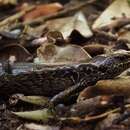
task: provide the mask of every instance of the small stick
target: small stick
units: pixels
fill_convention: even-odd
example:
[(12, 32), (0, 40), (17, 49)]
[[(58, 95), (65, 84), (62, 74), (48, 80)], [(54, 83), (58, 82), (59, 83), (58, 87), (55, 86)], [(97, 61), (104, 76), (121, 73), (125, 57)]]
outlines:
[(29, 11), (35, 8), (35, 6), (30, 6), (32, 7), (27, 8), (22, 11), (15, 14), (7, 18), (0, 22), (0, 27), (1, 27), (14, 21), (20, 18), (21, 17)]
[(70, 111), (71, 112), (71, 116), (78, 116), (85, 115), (98, 109), (107, 108), (109, 106), (110, 106), (113, 96), (98, 96), (93, 98), (87, 99), (85, 100), (77, 103), (73, 105)]
[(22, 27), (26, 25), (33, 25), (40, 24), (50, 19), (51, 19), (63, 16), (71, 12), (71, 13), (81, 9), (81, 8), (87, 6), (85, 5), (91, 4), (97, 0), (88, 0), (90, 1), (86, 1), (76, 6), (69, 7), (69, 8), (62, 10), (59, 12), (54, 13), (50, 15), (43, 16), (41, 17), (28, 22), (19, 23), (10, 29), (14, 28), (12, 29)]
[(98, 38), (103, 37), (103, 38), (108, 40), (109, 41), (117, 41), (118, 39), (118, 37), (116, 35), (112, 34), (110, 34), (101, 30), (97, 29), (93, 30), (95, 34)]
[[(61, 121), (66, 122), (64, 121), (69, 121), (69, 124), (71, 121), (71, 123), (75, 122), (73, 123), (85, 123), (90, 122), (104, 118), (113, 113), (120, 112), (121, 110), (121, 108), (119, 107), (114, 109), (103, 113), (95, 116), (89, 116), (87, 115), (84, 119), (79, 117), (74, 117), (64, 118), (60, 118)], [(130, 108), (130, 104), (128, 104), (124, 106), (126, 109)]]
[(124, 17), (120, 18), (118, 18), (114, 20), (112, 21), (114, 22), (112, 22), (108, 25), (101, 27), (100, 30), (107, 31), (112, 31), (112, 32), (125, 26), (129, 24), (130, 24), (130, 18)]

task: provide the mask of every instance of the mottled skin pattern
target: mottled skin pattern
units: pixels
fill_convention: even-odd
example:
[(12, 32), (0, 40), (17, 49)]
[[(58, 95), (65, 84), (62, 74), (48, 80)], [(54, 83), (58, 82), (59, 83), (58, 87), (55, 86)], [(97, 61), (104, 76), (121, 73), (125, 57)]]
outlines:
[(4, 74), (0, 76), (0, 95), (8, 95), (16, 93), (21, 93), (27, 95), (37, 95), (54, 96), (51, 101), (55, 104), (59, 103), (64, 97), (80, 91), (86, 87), (90, 85), (94, 85), (97, 81), (105, 79), (109, 79), (113, 78), (121, 73), (125, 70), (130, 67), (130, 55), (126, 54), (112, 54), (114, 55), (104, 56), (100, 56), (96, 57), (93, 59), (88, 63), (84, 63), (71, 66), (58, 67), (51, 69), (44, 69), (39, 71), (35, 71), (23, 73), (18, 73), (20, 74), (14, 75)]
[(105, 79), (109, 78), (107, 79), (113, 78), (117, 76), (122, 73), (122, 72), (130, 67), (130, 55), (128, 54), (113, 54), (109, 56), (103, 56), (105, 57), (99, 56), (98, 56), (93, 59), (92, 59), (91, 63), (93, 63), (97, 66), (99, 70), (97, 71), (101, 72), (101, 79)]
[(79, 76), (77, 84), (76, 84), (72, 87), (65, 90), (66, 91), (61, 92), (57, 95), (53, 97), (51, 101), (55, 104), (57, 104), (61, 102), (63, 98), (72, 94), (80, 91), (84, 89), (85, 87), (96, 84), (97, 81), (107, 79), (111, 79), (117, 76), (122, 73), (122, 72), (130, 67), (130, 55), (126, 54), (112, 54), (114, 55), (104, 56), (98, 56), (91, 60), (92, 61), (88, 64), (80, 64), (77, 68)]

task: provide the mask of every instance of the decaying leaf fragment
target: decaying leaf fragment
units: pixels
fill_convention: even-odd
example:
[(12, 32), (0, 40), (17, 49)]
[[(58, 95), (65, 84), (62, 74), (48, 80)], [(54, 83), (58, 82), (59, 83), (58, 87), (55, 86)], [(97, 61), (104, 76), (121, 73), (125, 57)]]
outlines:
[(92, 98), (84, 100), (85, 101), (81, 101), (73, 105), (71, 109), (71, 115), (74, 116), (78, 116), (85, 115), (91, 112), (94, 112), (95, 110), (104, 108), (110, 105), (110, 101), (112, 97), (110, 96), (98, 96), (93, 98)]
[(0, 0), (0, 6), (9, 4), (13, 4), (13, 5), (17, 3), (17, 0)]
[[(75, 117), (67, 117), (69, 118), (64, 117), (60, 118), (61, 121), (66, 122), (70, 124), (74, 123), (75, 124), (85, 123), (86, 121), (86, 123), (89, 122), (96, 121), (104, 118), (111, 114), (120, 112), (121, 110), (121, 108), (117, 107), (119, 108), (117, 108), (110, 110), (107, 111), (98, 115), (91, 116), (87, 115), (86, 116), (85, 118)], [(130, 108), (130, 104), (128, 104), (123, 107), (127, 109), (128, 108)]]
[[(121, 29), (118, 33), (119, 39), (129, 40), (128, 41), (128, 43), (127, 44), (130, 49), (130, 43), (129, 45), (130, 37), (130, 33), (129, 29)], [(129, 28), (129, 27), (128, 26), (128, 28)]]
[(20, 100), (24, 102), (25, 102), (36, 105), (41, 106), (49, 106), (50, 105), (49, 100), (47, 97), (39, 96), (25, 96), (21, 94), (15, 94), (11, 96), (9, 100), (9, 102), (12, 106), (13, 103), (14, 105)]
[(51, 31), (56, 30), (60, 31), (63, 35), (63, 36), (65, 39), (70, 36), (73, 31), (75, 30), (79, 32), (83, 37), (91, 37), (93, 35), (92, 32), (89, 27), (86, 19), (82, 12), (78, 12), (78, 13), (73, 16), (74, 17), (69, 17), (63, 18), (52, 20), (47, 22), (46, 25)]
[(24, 15), (23, 20), (27, 22), (28, 21), (32, 20), (41, 16), (48, 15), (56, 12), (64, 8), (63, 7), (60, 3), (52, 3), (50, 4), (43, 4), (42, 6), (42, 4), (35, 6), (37, 7), (33, 10)]
[(54, 113), (49, 109), (45, 108), (41, 110), (32, 111), (20, 112), (13, 112), (11, 113), (19, 117), (26, 119), (37, 121), (45, 121), (45, 122), (52, 118), (54, 118)]
[(25, 102), (31, 103), (32, 104), (39, 105), (43, 106), (48, 104), (49, 106), (49, 99), (47, 97), (39, 96), (24, 96), (19, 99)]
[(11, 44), (13, 45), (8, 45), (1, 50), (0, 53), (0, 60), (3, 61), (1, 60), (5, 61), (8, 60), (11, 56), (15, 57), (16, 61), (19, 62), (24, 62), (29, 60), (32, 56), (28, 51), (28, 50), (23, 47), (23, 46), (16, 44)]
[(95, 86), (91, 86), (87, 88), (81, 92), (78, 98), (79, 101), (83, 99), (84, 99), (97, 96), (98, 95), (120, 95), (129, 96), (130, 94), (130, 78), (129, 76), (127, 77), (128, 76), (124, 77), (108, 80), (104, 80), (98, 81), (96, 85)]
[(120, 113), (112, 113), (110, 114), (103, 120), (97, 124), (95, 130), (103, 130), (101, 129), (105, 130), (105, 128), (110, 127), (112, 125), (113, 121), (119, 118), (120, 117)]
[(95, 44), (97, 43), (93, 44), (85, 45), (84, 48), (91, 56), (95, 56), (98, 55), (103, 54), (107, 51), (105, 50), (108, 49), (108, 46), (100, 44)]
[(124, 14), (126, 17), (130, 17), (130, 7), (127, 0), (116, 0), (100, 15), (100, 16), (94, 23), (92, 28), (94, 29), (103, 27), (104, 26), (109, 25), (113, 20), (113, 18), (119, 18), (123, 17)]
[(58, 62), (63, 63), (77, 63), (82, 61), (86, 61), (87, 62), (91, 57), (84, 49), (79, 46), (75, 45), (68, 45), (61, 47), (57, 46), (53, 44), (43, 44), (42, 46), (37, 49), (37, 55), (41, 62), (42, 60), (44, 64), (45, 63), (56, 63), (56, 62), (60, 63)]
[(59, 130), (61, 129), (57, 126), (41, 125), (32, 123), (27, 123), (23, 125), (22, 128), (21, 127), (17, 127), (21, 129), (20, 130), (27, 130), (25, 129), (30, 130)]

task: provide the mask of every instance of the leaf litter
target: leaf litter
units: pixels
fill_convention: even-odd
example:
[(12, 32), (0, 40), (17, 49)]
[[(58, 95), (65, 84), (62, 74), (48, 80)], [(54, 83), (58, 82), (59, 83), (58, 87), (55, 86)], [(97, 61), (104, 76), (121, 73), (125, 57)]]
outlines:
[[(86, 70), (79, 69), (78, 73), (74, 66), (90, 64), (90, 66), (96, 64), (97, 66), (103, 64), (100, 69), (104, 72), (106, 72), (108, 66), (111, 67), (111, 63), (106, 66), (103, 63), (106, 57), (112, 55), (129, 55), (130, 53), (129, 39), (130, 9), (129, 0), (111, 0), (107, 1), (89, 0), (82, 1), (78, 0), (67, 0), (64, 5), (62, 0), (56, 1), (48, 0), (42, 1), (38, 0), (34, 1), (1, 0), (0, 2), (1, 10), (5, 17), (0, 12), (0, 46), (1, 44), (0, 53), (0, 72), (0, 85), (1, 89), (0, 102), (0, 126), (1, 130), (72, 130), (105, 130), (109, 129), (110, 130), (116, 129), (127, 130), (130, 128), (130, 123), (129, 78), (129, 69), (127, 70), (117, 77), (110, 79), (108, 74), (108, 80), (101, 80), (91, 85), (86, 86), (84, 90), (80, 89), (74, 93), (69, 94), (74, 88), (68, 90), (69, 86), (78, 85), (80, 76), (85, 77), (84, 73)], [(27, 87), (31, 87), (20, 93), (14, 93), (11, 96), (12, 91), (19, 92), (18, 89)], [(89, 75), (87, 79), (93, 81), (96, 76), (90, 75), (91, 70), (86, 74)], [(122, 57), (119, 57), (118, 61), (120, 61), (118, 68), (123, 66), (123, 61)], [(60, 103), (55, 104), (54, 102), (57, 97)], [(37, 94), (27, 95), (26, 94), (31, 92)], [(94, 74), (96, 74), (96, 66), (94, 69)], [(118, 59), (114, 59), (113, 64)], [(42, 83), (42, 81), (46, 80), (43, 85)], [(28, 80), (25, 77), (29, 75)], [(36, 85), (36, 89), (33, 83), (33, 81)], [(73, 69), (69, 69), (70, 65)], [(3, 85), (1, 81), (5, 81)], [(91, 63), (91, 58), (94, 63)], [(58, 94), (59, 91), (63, 93)], [(11, 78), (15, 76), (17, 78)], [(64, 88), (67, 91), (63, 91)], [(42, 96), (41, 93), (45, 93)], [(44, 80), (41, 75), (45, 78)]]

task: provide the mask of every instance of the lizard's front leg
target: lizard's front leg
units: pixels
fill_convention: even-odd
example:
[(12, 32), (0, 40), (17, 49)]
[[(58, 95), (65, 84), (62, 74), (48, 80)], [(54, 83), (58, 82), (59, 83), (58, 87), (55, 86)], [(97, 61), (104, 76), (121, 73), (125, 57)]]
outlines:
[(90, 86), (96, 84), (97, 81), (104, 79), (108, 79), (113, 78), (117, 76), (122, 73), (122, 72), (130, 67), (130, 55), (128, 54), (115, 54), (101, 58), (102, 56), (100, 58), (101, 60), (98, 58), (95, 58), (94, 62), (90, 62), (90, 64), (83, 64), (79, 65), (76, 69), (78, 71), (79, 75), (79, 80), (77, 84), (65, 90), (52, 98), (51, 103), (52, 101), (55, 105), (59, 103), (66, 97), (71, 95), (72, 94), (79, 92), (85, 88), (85, 87)]
[(87, 64), (82, 64), (78, 66), (77, 65), (77, 70), (79, 74), (79, 81), (77, 82), (78, 83), (61, 92), (55, 96), (51, 99), (51, 102), (55, 105), (59, 104), (59, 103), (68, 97), (81, 91), (86, 87), (89, 85), (94, 85), (98, 80), (98, 73), (100, 73), (96, 70), (98, 69), (95, 65)]

